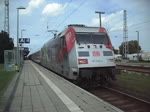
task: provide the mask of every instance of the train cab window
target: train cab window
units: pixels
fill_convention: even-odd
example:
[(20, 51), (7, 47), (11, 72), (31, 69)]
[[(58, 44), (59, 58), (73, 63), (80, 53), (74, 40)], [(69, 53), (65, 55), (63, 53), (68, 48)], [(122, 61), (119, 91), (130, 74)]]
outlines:
[(107, 35), (104, 33), (76, 33), (77, 43), (80, 44), (109, 44), (109, 41)]
[(82, 44), (87, 44), (91, 43), (91, 37), (90, 33), (76, 33), (77, 43)]
[(109, 42), (108, 38), (106, 34), (97, 33), (93, 33), (92, 35), (92, 39), (94, 44), (109, 44)]

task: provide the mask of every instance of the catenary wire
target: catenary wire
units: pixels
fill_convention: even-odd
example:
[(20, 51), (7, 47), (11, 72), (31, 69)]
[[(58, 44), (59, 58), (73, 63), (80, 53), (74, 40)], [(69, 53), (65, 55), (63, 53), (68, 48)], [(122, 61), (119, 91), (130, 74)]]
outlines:
[(57, 29), (67, 20), (80, 8), (87, 0), (85, 0), (74, 10), (73, 11), (73, 12), (64, 19), (55, 29)]

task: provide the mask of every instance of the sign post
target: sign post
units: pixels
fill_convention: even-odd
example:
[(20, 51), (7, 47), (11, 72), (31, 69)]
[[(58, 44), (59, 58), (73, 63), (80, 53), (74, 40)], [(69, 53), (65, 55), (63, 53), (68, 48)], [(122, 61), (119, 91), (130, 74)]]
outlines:
[[(30, 38), (19, 38), (20, 47), (21, 46), (23, 45), (21, 44), (25, 44), (23, 43), (28, 44), (30, 43)], [(20, 48), (20, 65), (24, 64), (23, 63), (24, 57), (25, 48), (21, 47), (22, 48), (21, 50)]]

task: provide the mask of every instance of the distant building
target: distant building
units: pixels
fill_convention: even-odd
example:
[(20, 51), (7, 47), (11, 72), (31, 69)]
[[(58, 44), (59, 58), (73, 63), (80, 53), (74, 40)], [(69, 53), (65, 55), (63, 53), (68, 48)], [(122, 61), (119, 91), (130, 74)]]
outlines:
[(122, 59), (122, 55), (120, 54), (116, 54), (114, 55), (115, 57), (116, 62), (117, 61), (121, 61)]

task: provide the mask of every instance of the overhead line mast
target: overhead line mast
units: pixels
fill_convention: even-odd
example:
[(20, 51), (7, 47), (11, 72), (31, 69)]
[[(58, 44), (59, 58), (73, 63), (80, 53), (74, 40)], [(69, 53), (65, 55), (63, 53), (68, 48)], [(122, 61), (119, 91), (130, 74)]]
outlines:
[(123, 54), (124, 58), (127, 58), (128, 50), (128, 34), (127, 21), (127, 12), (128, 11), (124, 10), (123, 19), (124, 23), (123, 21)]
[(4, 16), (5, 14), (4, 19), (4, 31), (8, 33), (9, 35), (9, 0), (5, 0), (4, 5), (5, 3), (5, 13)]

